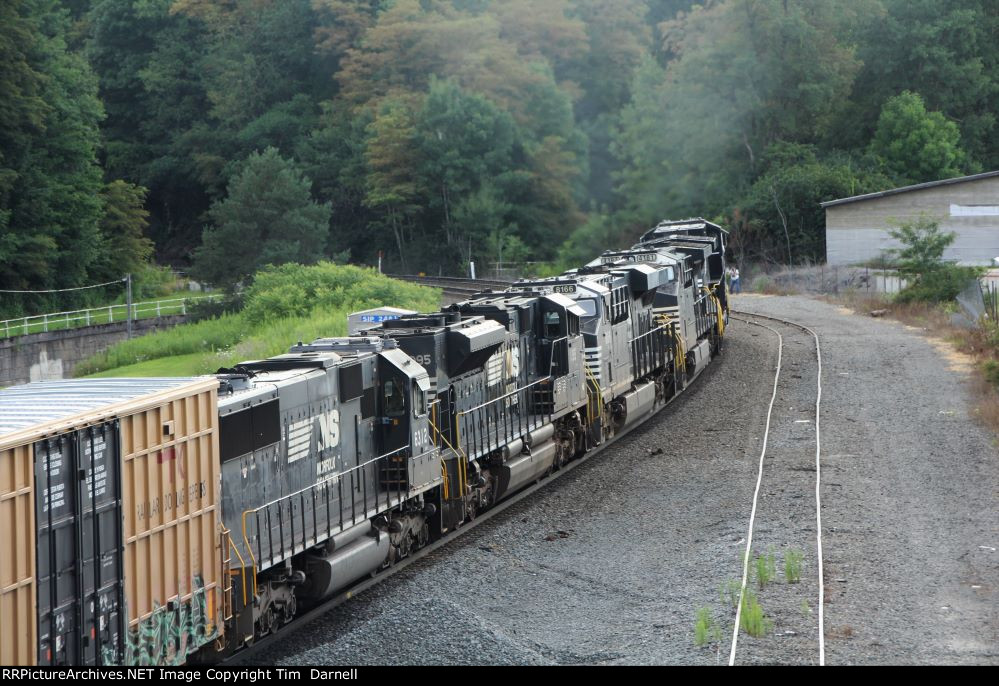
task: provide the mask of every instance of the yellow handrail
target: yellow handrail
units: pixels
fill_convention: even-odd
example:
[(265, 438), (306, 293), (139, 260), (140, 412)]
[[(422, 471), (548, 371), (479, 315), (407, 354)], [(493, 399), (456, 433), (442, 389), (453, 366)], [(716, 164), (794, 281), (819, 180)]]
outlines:
[[(436, 425), (433, 420), (428, 418), (428, 420), (432, 428), (443, 442), (460, 458), (459, 461), (459, 495), (464, 495), (462, 471), (463, 464), (465, 460), (465, 455), (460, 449), (460, 441), (458, 449), (454, 447)], [(448, 498), (448, 481), (447, 477), (446, 466), (442, 458), (442, 465), (445, 484), (444, 487), (445, 498)], [(458, 438), (458, 433), (456, 428), (456, 442)]]
[[(588, 367), (584, 366), (585, 372), (593, 386), (595, 390), (597, 409), (596, 417), (602, 417), (603, 404), (602, 395), (602, 391), (596, 378), (592, 371)], [(595, 417), (591, 417), (592, 420)]]
[(242, 527), (244, 542), (245, 543), (252, 562), (253, 584), (253, 592), (255, 596), (257, 592), (256, 583), (256, 570), (257, 562), (251, 546), (248, 539), (247, 526), (246, 519), (248, 514), (257, 510), (247, 510), (242, 513)]
[(670, 315), (664, 313), (660, 314), (663, 327), (671, 327), (677, 347), (677, 357), (675, 361), (681, 371), (686, 372), (686, 352), (684, 342), (681, 333), (676, 326)]
[[(224, 532), (227, 535), (230, 545), (235, 553), (240, 562), (241, 570), (245, 570), (246, 566), (243, 558), (237, 547), (230, 537), (228, 537), (228, 529)], [(245, 571), (241, 571), (242, 583), (242, 594), (244, 607), (247, 607), (246, 580)], [(255, 580), (255, 573), (254, 578)]]
[(717, 322), (716, 328), (719, 336), (724, 336), (725, 326), (721, 304), (715, 292), (716, 286), (710, 289), (706, 286), (702, 288), (714, 303)]

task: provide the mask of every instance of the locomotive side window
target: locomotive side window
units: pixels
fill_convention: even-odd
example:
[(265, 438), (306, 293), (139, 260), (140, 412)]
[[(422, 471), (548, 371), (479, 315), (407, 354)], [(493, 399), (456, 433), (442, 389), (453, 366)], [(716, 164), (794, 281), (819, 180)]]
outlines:
[(545, 312), (545, 338), (559, 338), (561, 334), (561, 318), (558, 312)]
[(414, 417), (419, 417), (424, 415), (427, 413), (426, 406), (426, 395), (424, 391), (414, 384), (413, 389), (413, 397)]
[(583, 299), (576, 302), (583, 309), (585, 316), (590, 317), (597, 315), (597, 310), (596, 301), (592, 299)]
[(403, 395), (403, 390), (394, 379), (387, 379), (383, 385), (383, 404), (386, 416), (391, 417), (399, 417), (405, 415), (405, 399)]

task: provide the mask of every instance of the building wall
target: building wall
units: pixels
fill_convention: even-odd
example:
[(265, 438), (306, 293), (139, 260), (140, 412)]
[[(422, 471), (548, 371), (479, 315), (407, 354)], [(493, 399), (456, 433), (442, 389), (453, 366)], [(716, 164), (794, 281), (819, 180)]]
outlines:
[[(888, 233), (892, 220), (904, 221), (918, 218), (921, 213), (938, 220), (942, 231), (957, 233), (957, 238), (945, 253), (944, 258), (964, 264), (989, 265), (994, 257), (999, 257), (999, 176), (912, 191), (839, 205), (826, 208), (827, 263), (831, 265), (853, 264), (877, 258), (888, 248), (898, 247)], [(964, 216), (968, 212), (986, 216)]]
[[(127, 326), (125, 322), (58, 331), (25, 335), (0, 340), (0, 388), (23, 383), (72, 377), (75, 366), (84, 360), (127, 338)], [(182, 323), (187, 319), (184, 315), (158, 317), (133, 321), (133, 335), (138, 336)]]

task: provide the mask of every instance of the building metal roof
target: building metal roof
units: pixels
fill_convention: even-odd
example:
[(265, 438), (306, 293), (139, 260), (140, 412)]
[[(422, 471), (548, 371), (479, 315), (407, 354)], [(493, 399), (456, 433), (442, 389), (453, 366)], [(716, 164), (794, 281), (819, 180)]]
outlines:
[(820, 203), (823, 208), (844, 204), (869, 200), (919, 190), (995, 177), (999, 176), (999, 170), (995, 170), (978, 174), (947, 179), (906, 186), (879, 192), (849, 197)]
[(112, 407), (134, 402), (143, 398), (181, 389), (194, 384), (201, 385), (212, 378), (117, 378), (56, 380), (37, 382), (11, 387), (0, 391), (0, 439), (4, 439), (19, 431), (89, 415), (102, 413)]

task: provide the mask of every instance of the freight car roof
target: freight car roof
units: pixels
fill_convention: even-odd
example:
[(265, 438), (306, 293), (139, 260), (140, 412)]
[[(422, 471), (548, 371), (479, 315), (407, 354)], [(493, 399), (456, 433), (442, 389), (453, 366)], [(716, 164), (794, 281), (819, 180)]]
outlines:
[(193, 386), (205, 386), (218, 381), (209, 377), (194, 378), (123, 378), (58, 380), (37, 382), (11, 387), (0, 392), (0, 443), (5, 443), (14, 433), (37, 427), (44, 434), (44, 428), (55, 423), (59, 425), (87, 415), (120, 416), (136, 411), (147, 405), (142, 399)]

